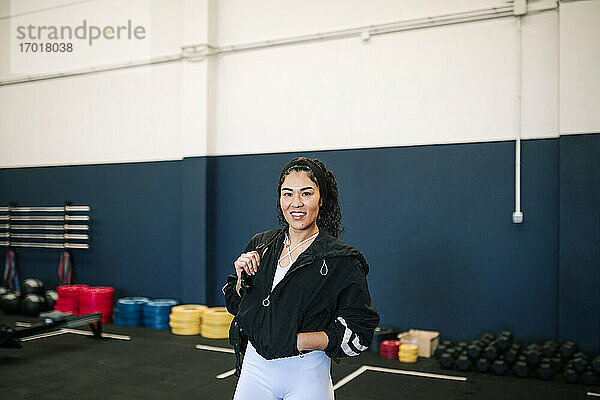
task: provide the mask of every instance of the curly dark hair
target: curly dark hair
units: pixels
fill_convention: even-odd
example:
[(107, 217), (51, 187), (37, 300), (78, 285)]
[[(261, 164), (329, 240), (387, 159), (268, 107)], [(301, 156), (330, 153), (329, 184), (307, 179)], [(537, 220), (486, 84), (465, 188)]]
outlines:
[[(325, 200), (320, 208), (316, 223), (320, 229), (324, 229), (336, 238), (343, 236), (344, 229), (341, 223), (342, 214), (338, 198), (338, 192), (336, 180), (333, 174), (322, 162), (317, 159), (309, 159), (321, 168), (324, 173), (327, 187)], [(282, 212), (280, 202), (280, 195), (281, 187), (285, 179), (292, 171), (301, 172), (306, 172), (309, 177), (319, 188), (320, 193), (324, 193), (322, 189), (319, 185), (318, 180), (312, 171), (308, 167), (301, 165), (294, 165), (282, 173), (279, 179), (277, 187), (277, 207), (279, 224), (283, 227), (287, 229), (289, 225)], [(307, 159), (304, 157), (298, 157), (296, 160)]]

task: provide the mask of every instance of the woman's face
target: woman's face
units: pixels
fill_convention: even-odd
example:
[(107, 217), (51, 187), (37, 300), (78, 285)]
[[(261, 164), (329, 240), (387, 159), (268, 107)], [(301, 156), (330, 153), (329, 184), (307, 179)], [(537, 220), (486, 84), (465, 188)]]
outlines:
[(280, 193), (280, 203), (283, 214), (290, 227), (297, 230), (303, 230), (312, 227), (316, 222), (320, 207), (322, 204), (318, 187), (309, 177), (306, 172), (298, 172), (294, 171), (285, 177)]

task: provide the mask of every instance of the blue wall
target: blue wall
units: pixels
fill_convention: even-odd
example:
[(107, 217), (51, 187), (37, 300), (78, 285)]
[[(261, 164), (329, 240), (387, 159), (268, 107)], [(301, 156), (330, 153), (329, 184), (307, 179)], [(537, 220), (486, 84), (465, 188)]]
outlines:
[[(1, 205), (13, 201), (24, 206), (62, 205), (67, 200), (75, 204), (85, 204), (92, 206), (91, 241), (91, 251), (73, 251), (75, 271), (80, 282), (98, 285), (114, 285), (118, 294), (162, 296), (180, 294), (182, 289), (181, 224), (181, 162), (175, 162), (98, 165), (38, 168), (6, 169), (0, 171)], [(57, 269), (61, 252), (57, 250), (17, 249), (19, 257), (22, 278), (37, 277), (51, 285), (57, 281)]]
[(579, 337), (578, 345), (588, 349), (600, 349), (600, 135), (561, 136), (560, 143), (560, 229), (559, 262), (559, 308), (558, 317), (561, 338)]
[[(521, 340), (573, 339), (589, 350), (600, 350), (599, 269), (598, 166), (600, 135), (586, 135), (522, 142), (522, 206), (526, 221), (521, 225), (513, 225), (510, 218), (514, 207), (514, 142), (502, 142), (311, 152), (301, 154), (321, 159), (336, 174), (346, 232), (342, 240), (360, 249), (371, 265), (369, 285), (384, 324), (440, 330), (445, 337), (468, 340), (487, 330), (512, 329)], [(13, 201), (23, 205), (62, 204), (65, 200), (93, 206), (92, 250), (75, 252), (76, 269), (81, 282), (114, 285), (121, 294), (177, 297), (184, 301), (223, 305), (221, 286), (247, 241), (256, 232), (277, 227), (275, 187), (282, 166), (300, 153), (267, 154), (194, 158), (168, 162), (0, 170), (0, 205)], [(59, 251), (19, 250), (22, 274), (55, 282)], [(585, 308), (575, 308), (584, 298)]]

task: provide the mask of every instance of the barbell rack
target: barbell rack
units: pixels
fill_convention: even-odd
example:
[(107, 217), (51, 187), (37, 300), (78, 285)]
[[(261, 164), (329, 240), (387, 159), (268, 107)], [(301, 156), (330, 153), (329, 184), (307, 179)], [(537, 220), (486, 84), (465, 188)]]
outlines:
[[(5, 238), (0, 243), (0, 247), (18, 248), (76, 249), (90, 249), (89, 243), (78, 243), (72, 241), (89, 241), (91, 235), (72, 232), (90, 231), (90, 215), (71, 215), (71, 213), (88, 213), (92, 210), (89, 205), (74, 206), (66, 201), (65, 206), (57, 207), (50, 206), (46, 207), (37, 206), (33, 207), (18, 206), (14, 203), (7, 207), (0, 207), (0, 221), (7, 222), (0, 225), (0, 238)], [(34, 231), (62, 231), (59, 233), (38, 233)], [(44, 222), (64, 222), (64, 224), (44, 224)], [(30, 240), (35, 239), (40, 241), (21, 241), (20, 239)], [(42, 215), (45, 213), (53, 213), (53, 215)], [(76, 222), (88, 222), (84, 224)]]

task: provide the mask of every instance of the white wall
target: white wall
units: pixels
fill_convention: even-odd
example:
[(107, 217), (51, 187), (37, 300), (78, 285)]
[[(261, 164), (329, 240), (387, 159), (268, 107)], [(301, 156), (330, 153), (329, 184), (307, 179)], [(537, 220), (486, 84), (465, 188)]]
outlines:
[[(0, 167), (78, 164), (179, 159), (188, 153), (206, 153), (205, 90), (206, 80), (205, 63), (172, 62), (150, 66), (14, 85), (0, 86)], [(127, 16), (135, 21), (143, 21), (150, 17), (147, 27), (151, 40), (150, 45), (141, 52), (108, 51), (94, 44), (93, 49), (97, 54), (93, 57), (81, 56), (71, 66), (81, 68), (139, 60), (140, 56), (152, 57), (179, 52), (183, 44), (206, 42), (208, 37), (207, 2), (188, 0), (171, 1), (155, 0), (143, 4), (137, 1), (138, 7), (113, 0), (100, 0), (69, 5), (69, 1), (11, 3), (6, 0), (1, 0), (0, 9), (0, 40), (7, 44), (12, 20), (7, 15), (18, 14), (19, 23), (35, 17), (34, 23), (58, 25), (78, 23), (84, 18), (90, 21), (122, 20), (113, 15)], [(0, 53), (0, 79), (21, 75), (10, 58), (10, 46), (2, 46)], [(46, 72), (54, 72), (56, 68), (45, 62)], [(62, 4), (66, 7), (44, 9)], [(111, 14), (108, 10), (123, 12)]]
[(214, 149), (217, 154), (233, 154), (242, 150), (249, 153), (291, 151), (407, 145), (414, 144), (496, 140), (514, 136), (516, 87), (515, 78), (514, 19), (503, 19), (374, 37), (369, 44), (364, 44), (357, 38), (314, 43), (223, 56), (220, 60), (218, 88), (217, 132)]
[(596, 0), (562, 3), (560, 15), (560, 134), (570, 134), (600, 132), (600, 1)]
[[(598, 57), (597, 28), (590, 23), (600, 1), (561, 3), (561, 9), (526, 15), (522, 21), (522, 112), (518, 107), (519, 68), (517, 19), (511, 17), (373, 36), (367, 43), (355, 38), (312, 42), (223, 54), (196, 63), (185, 61), (77, 77), (0, 87), (0, 167), (159, 160), (194, 156), (488, 141), (514, 139), (521, 128), (523, 138), (558, 137), (559, 112), (562, 132), (569, 120), (580, 123), (573, 132), (598, 131), (597, 109), (600, 104), (599, 75), (593, 68)], [(509, 4), (501, 1), (457, 0), (348, 2), (308, 0), (304, 2), (213, 0), (153, 0), (149, 3), (152, 29), (151, 56), (178, 52), (184, 45), (208, 43), (220, 46), (301, 35), (497, 5)], [(0, 40), (5, 44), (10, 24), (8, 0), (0, 0)], [(0, 47), (0, 80), (10, 76), (10, 58), (4, 46)], [(77, 19), (79, 15), (65, 6), (59, 10)], [(101, 5), (115, 0), (97, 0), (83, 5)], [(585, 79), (578, 72), (580, 67), (587, 71)], [(115, 61), (122, 61), (122, 54), (115, 54)], [(583, 98), (579, 104), (571, 99)]]
[(218, 43), (222, 45), (327, 31), (352, 27), (385, 23), (412, 18), (425, 17), (437, 14), (509, 4), (502, 0), (401, 0), (350, 1), (346, 0), (306, 0), (302, 1), (260, 0), (249, 1), (229, 0), (220, 0), (218, 4)]

